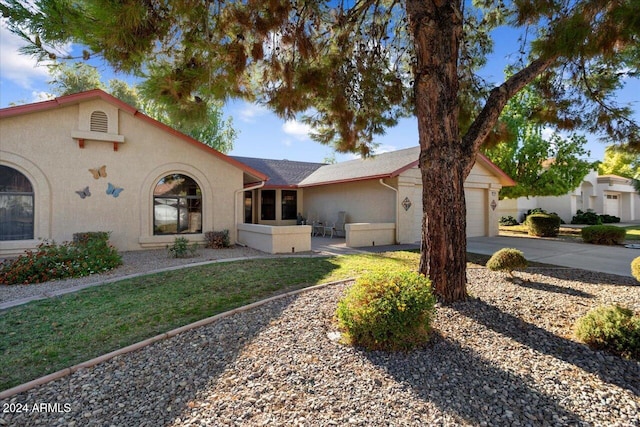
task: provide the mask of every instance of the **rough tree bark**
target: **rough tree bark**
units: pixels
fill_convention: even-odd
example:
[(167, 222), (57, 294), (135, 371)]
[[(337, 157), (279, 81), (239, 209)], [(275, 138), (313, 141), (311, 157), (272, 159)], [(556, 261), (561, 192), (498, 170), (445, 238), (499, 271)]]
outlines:
[(460, 10), (460, 1), (434, 0), (430, 1), (407, 0), (407, 13), (416, 53), (414, 76), (415, 113), (418, 121), (419, 140), (421, 149), (419, 163), (422, 175), (423, 193), (423, 213), (421, 257), (419, 271), (430, 277), (435, 293), (442, 302), (450, 302), (466, 298), (466, 212), (464, 190), (465, 171), (473, 160), (472, 152), (464, 152), (459, 132), (458, 113), (458, 52), (462, 29), (462, 18)]
[(417, 118), (421, 151), (419, 161), (422, 176), (423, 192), (423, 214), (421, 255), (419, 272), (429, 277), (436, 295), (440, 301), (447, 303), (465, 299), (467, 295), (466, 286), (466, 206), (464, 190), (464, 182), (473, 167), (480, 146), (496, 122), (507, 101), (553, 63), (558, 57), (541, 58), (534, 61), (492, 91), (484, 107), (466, 134), (461, 138), (459, 129), (458, 80), (458, 56), (462, 30), (461, 0), (407, 0), (406, 7), (416, 55), (414, 78), (415, 114)]

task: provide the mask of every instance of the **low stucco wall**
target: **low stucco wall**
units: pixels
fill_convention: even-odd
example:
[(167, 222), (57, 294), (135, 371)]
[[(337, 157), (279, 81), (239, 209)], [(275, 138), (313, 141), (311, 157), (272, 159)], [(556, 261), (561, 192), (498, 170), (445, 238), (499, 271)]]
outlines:
[(274, 254), (281, 253), (285, 253), (306, 252), (311, 250), (311, 226), (307, 225), (283, 226), (272, 226), (256, 224), (238, 224), (238, 242), (252, 248), (265, 252)]
[(395, 244), (395, 223), (351, 223), (345, 225), (346, 233), (346, 246), (351, 247), (366, 247), (370, 246)]

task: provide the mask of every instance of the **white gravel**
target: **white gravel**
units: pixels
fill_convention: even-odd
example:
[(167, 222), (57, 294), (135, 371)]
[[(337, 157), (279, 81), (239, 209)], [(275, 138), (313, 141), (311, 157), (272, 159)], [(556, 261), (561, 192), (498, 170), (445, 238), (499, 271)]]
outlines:
[[(423, 347), (407, 353), (368, 352), (343, 345), (335, 340), (334, 310), (337, 301), (347, 285), (337, 285), (274, 301), (116, 358), (0, 402), (0, 425), (23, 426), (340, 426), (345, 425), (368, 426), (505, 426), (640, 426), (640, 363), (592, 350), (573, 340), (571, 328), (576, 319), (600, 304), (618, 303), (640, 312), (640, 288), (634, 279), (569, 269), (532, 269), (519, 275), (524, 281), (518, 284), (483, 268), (468, 269), (470, 300), (437, 309), (432, 340)], [(15, 408), (45, 403), (59, 411), (16, 412)]]

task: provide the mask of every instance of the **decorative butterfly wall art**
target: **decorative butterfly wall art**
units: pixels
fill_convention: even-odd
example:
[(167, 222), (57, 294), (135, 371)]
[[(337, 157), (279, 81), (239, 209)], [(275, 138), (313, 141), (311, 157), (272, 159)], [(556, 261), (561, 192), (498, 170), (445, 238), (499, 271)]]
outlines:
[(85, 199), (86, 197), (90, 197), (91, 195), (90, 191), (88, 186), (81, 190), (75, 191), (80, 197), (81, 199)]
[(94, 179), (98, 179), (101, 177), (107, 177), (106, 169), (106, 165), (102, 165), (101, 167), (94, 169), (88, 169), (88, 171), (92, 174)]
[(120, 193), (125, 189), (114, 186), (112, 183), (108, 183), (108, 186), (106, 192), (107, 195), (111, 195), (115, 198), (119, 197)]

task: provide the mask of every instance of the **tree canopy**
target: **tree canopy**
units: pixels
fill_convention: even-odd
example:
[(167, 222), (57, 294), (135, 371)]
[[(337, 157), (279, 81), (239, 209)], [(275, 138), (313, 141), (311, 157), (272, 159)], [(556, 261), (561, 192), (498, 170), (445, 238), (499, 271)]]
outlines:
[[(558, 129), (581, 129), (603, 135), (631, 150), (640, 147), (640, 133), (629, 106), (617, 103), (615, 93), (623, 88), (627, 78), (637, 78), (640, 61), (640, 3), (636, 0), (435, 0), (354, 0), (350, 1), (284, 0), (205, 1), (173, 0), (76, 1), (60, 0), (2, 0), (0, 9), (12, 30), (31, 42), (24, 52), (50, 58), (46, 45), (73, 42), (86, 46), (83, 58), (99, 55), (117, 69), (145, 76), (145, 93), (165, 106), (177, 120), (196, 120), (205, 116), (210, 100), (238, 96), (264, 103), (283, 117), (304, 114), (318, 141), (334, 145), (339, 150), (368, 154), (375, 138), (404, 115), (416, 116), (421, 150), (419, 161), (423, 185), (423, 232), (420, 271), (430, 276), (440, 300), (452, 301), (466, 297), (466, 257), (464, 181), (473, 166), (477, 152), (486, 139), (499, 135), (498, 117), (509, 99), (531, 82), (542, 96), (538, 114)], [(521, 54), (513, 58), (514, 73), (501, 83), (485, 82), (477, 74), (491, 52), (493, 31), (503, 26), (520, 31)]]
[(640, 180), (640, 153), (632, 153), (622, 150), (616, 149), (616, 146), (608, 146), (605, 150), (604, 160), (599, 164), (598, 169), (599, 173), (603, 175), (610, 174), (617, 175), (638, 180)]
[(584, 148), (588, 140), (583, 136), (573, 134), (565, 138), (556, 133), (546, 135), (546, 124), (537, 119), (538, 107), (542, 102), (541, 96), (529, 84), (509, 101), (503, 111), (499, 121), (500, 135), (497, 143), (488, 140), (482, 148), (482, 152), (512, 178), (516, 182), (515, 186), (501, 188), (499, 198), (516, 198), (526, 196), (561, 196), (578, 188), (586, 175), (599, 164), (586, 159), (590, 153)]

